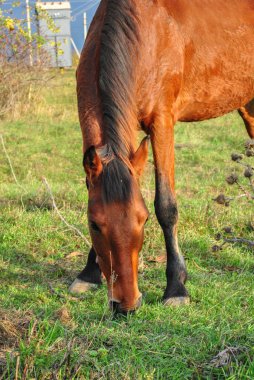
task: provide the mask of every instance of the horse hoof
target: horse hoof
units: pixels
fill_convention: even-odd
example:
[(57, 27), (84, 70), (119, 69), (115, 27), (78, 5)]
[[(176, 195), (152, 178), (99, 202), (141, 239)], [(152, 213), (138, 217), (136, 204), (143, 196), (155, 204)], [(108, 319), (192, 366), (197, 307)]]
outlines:
[(165, 306), (176, 306), (189, 305), (190, 303), (190, 299), (187, 295), (186, 297), (174, 297), (163, 300), (164, 307)]
[(81, 280), (77, 278), (74, 281), (69, 288), (69, 292), (72, 293), (77, 294), (81, 294), (86, 292), (97, 286), (96, 284), (89, 283)]

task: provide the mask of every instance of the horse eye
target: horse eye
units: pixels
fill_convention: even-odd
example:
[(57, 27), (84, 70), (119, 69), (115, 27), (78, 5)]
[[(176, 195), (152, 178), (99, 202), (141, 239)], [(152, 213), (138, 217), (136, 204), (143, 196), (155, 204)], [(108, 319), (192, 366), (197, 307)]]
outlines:
[(101, 232), (101, 231), (97, 224), (93, 221), (91, 221), (90, 224), (92, 229), (97, 232)]

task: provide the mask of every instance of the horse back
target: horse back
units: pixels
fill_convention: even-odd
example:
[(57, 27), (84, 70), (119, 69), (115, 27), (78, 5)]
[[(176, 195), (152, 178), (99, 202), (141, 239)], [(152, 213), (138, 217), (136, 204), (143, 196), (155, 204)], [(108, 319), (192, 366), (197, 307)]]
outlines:
[[(151, 30), (149, 39), (156, 52), (151, 63), (157, 70), (158, 75), (152, 79), (152, 87), (156, 89), (156, 93), (160, 93), (161, 100), (165, 98), (159, 88), (169, 93), (169, 106), (176, 120), (188, 121), (206, 119), (222, 115), (240, 107), (254, 97), (254, 0), (233, 0), (229, 1), (221, 0), (177, 0), (161, 0), (154, 2), (154, 14), (150, 21), (155, 20), (155, 24), (149, 29)], [(158, 37), (156, 43), (152, 34), (157, 32)], [(144, 24), (148, 30), (149, 26), (147, 20)], [(149, 78), (147, 74), (151, 68), (145, 72), (145, 77)], [(162, 28), (165, 32), (162, 38)], [(165, 73), (165, 66), (169, 67)], [(157, 68), (161, 64), (161, 70)]]

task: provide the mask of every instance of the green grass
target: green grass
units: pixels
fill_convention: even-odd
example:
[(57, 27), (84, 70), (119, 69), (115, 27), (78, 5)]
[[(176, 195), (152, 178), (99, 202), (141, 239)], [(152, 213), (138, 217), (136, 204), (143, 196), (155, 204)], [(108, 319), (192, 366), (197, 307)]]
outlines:
[[(187, 262), (189, 274), (188, 289), (193, 300), (189, 307), (176, 308), (164, 307), (160, 302), (165, 284), (165, 265), (147, 260), (165, 253), (162, 234), (155, 218), (153, 206), (154, 188), (153, 166), (151, 155), (142, 182), (142, 188), (151, 216), (146, 228), (145, 241), (142, 252), (144, 263), (139, 275), (139, 288), (145, 295), (143, 305), (135, 314), (114, 319), (108, 309), (105, 283), (98, 291), (92, 291), (81, 297), (73, 297), (68, 292), (68, 286), (85, 264), (88, 251), (86, 244), (63, 224), (52, 208), (51, 199), (40, 179), (45, 176), (50, 184), (60, 211), (69, 222), (77, 227), (89, 238), (86, 220), (87, 195), (82, 166), (82, 143), (76, 108), (74, 71), (69, 71), (56, 77), (51, 87), (44, 90), (42, 103), (36, 104), (32, 115), (1, 123), (0, 128), (17, 177), (22, 188), (15, 183), (4, 152), (0, 146), (0, 369), (5, 379), (71, 379), (254, 379), (254, 310), (253, 251), (243, 246), (226, 246), (221, 252), (213, 253), (214, 236), (223, 226), (232, 225), (238, 236), (254, 237), (247, 225), (253, 217), (253, 209), (246, 200), (226, 208), (215, 204), (212, 200), (219, 192), (234, 193), (234, 189), (225, 186), (225, 177), (234, 165), (230, 161), (231, 151), (241, 151), (247, 137), (241, 119), (234, 113), (219, 119), (200, 123), (180, 124), (176, 125), (176, 144), (184, 144), (181, 149), (176, 149), (176, 178), (179, 212), (179, 242)], [(240, 351), (228, 365), (217, 368), (210, 361), (227, 346), (241, 347)], [(79, 251), (84, 255), (69, 259), (65, 256), (74, 251)]]

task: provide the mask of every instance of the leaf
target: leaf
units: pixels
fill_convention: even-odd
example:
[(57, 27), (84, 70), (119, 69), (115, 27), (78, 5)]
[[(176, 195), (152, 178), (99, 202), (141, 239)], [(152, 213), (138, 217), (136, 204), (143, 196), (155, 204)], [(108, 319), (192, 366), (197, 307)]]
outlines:
[(80, 257), (83, 256), (83, 253), (82, 253), (78, 251), (75, 251), (71, 253), (64, 257), (67, 259), (71, 259), (76, 257)]
[(210, 361), (210, 365), (215, 368), (218, 368), (223, 367), (228, 365), (233, 361), (237, 361), (237, 356), (246, 348), (238, 347), (227, 347), (227, 348), (220, 352)]
[(225, 266), (224, 265), (223, 270), (231, 272), (239, 272), (240, 268), (235, 266)]
[(71, 321), (71, 317), (68, 309), (67, 309), (64, 305), (61, 309), (57, 310), (56, 315), (57, 319), (59, 319), (63, 324), (67, 324)]
[(167, 258), (165, 254), (155, 257), (150, 257), (146, 260), (149, 262), (164, 263), (168, 262), (167, 261)]
[(15, 27), (15, 23), (13, 19), (9, 17), (7, 17), (4, 21), (5, 26), (9, 31), (13, 31)]

